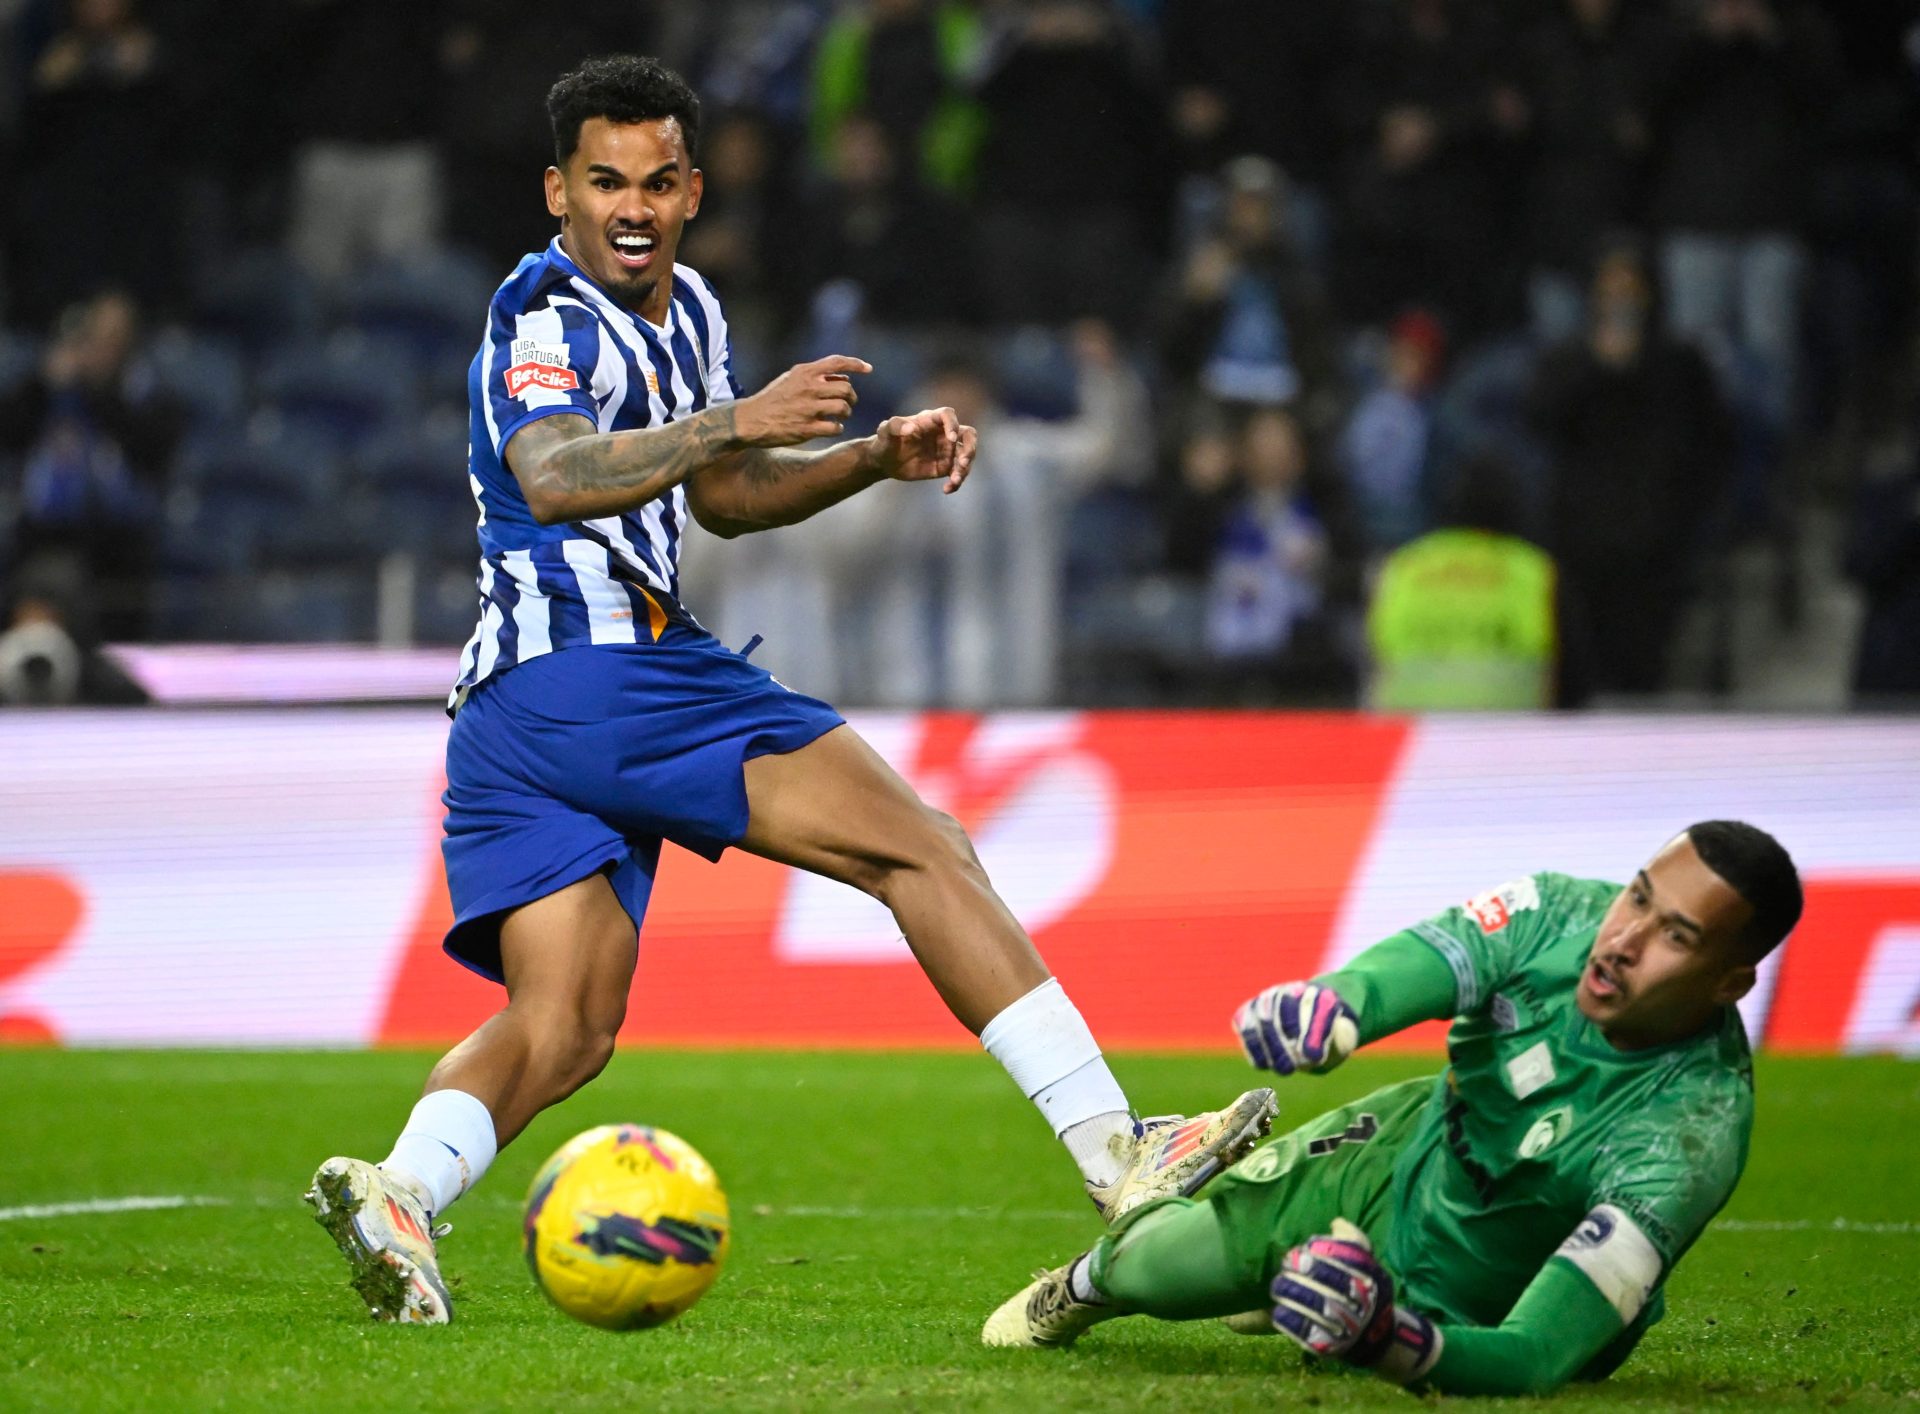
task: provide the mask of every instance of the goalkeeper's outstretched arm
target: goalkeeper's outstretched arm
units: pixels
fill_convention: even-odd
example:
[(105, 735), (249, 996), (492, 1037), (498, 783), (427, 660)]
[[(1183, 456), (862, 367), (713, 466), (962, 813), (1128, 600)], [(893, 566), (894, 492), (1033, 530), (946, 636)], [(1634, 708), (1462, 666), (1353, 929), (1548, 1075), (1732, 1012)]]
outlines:
[(1272, 1287), (1274, 1326), (1310, 1352), (1368, 1369), (1393, 1383), (1458, 1395), (1542, 1394), (1555, 1390), (1590, 1368), (1635, 1322), (1661, 1279), (1663, 1263), (1655, 1247), (1624, 1212), (1611, 1204), (1596, 1207), (1544, 1264), (1499, 1326), (1440, 1325), (1418, 1310), (1395, 1302), (1396, 1284), (1358, 1228), (1336, 1219), (1331, 1233), (1292, 1249)]
[(1232, 1022), (1251, 1063), (1286, 1076), (1298, 1070), (1321, 1072), (1337, 1067), (1354, 1048), (1421, 1021), (1452, 1016), (1457, 1008), (1457, 981), (1451, 966), (1428, 944), (1412, 933), (1402, 933), (1383, 941), (1354, 958), (1346, 967), (1308, 982), (1285, 983), (1266, 989), (1238, 1008)]

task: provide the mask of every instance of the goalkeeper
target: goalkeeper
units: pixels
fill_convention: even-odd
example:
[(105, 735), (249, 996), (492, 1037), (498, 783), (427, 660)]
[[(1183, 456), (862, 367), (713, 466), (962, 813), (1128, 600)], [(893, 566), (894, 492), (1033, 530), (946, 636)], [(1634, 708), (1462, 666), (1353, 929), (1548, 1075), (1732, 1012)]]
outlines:
[(1624, 887), (1545, 872), (1507, 884), (1377, 944), (1334, 973), (1260, 993), (1234, 1019), (1252, 1062), (1283, 1074), (1330, 1069), (1358, 1046), (1428, 1019), (1453, 1018), (1444, 1073), (1387, 1087), (1312, 1121), (1257, 1151), (1200, 1197), (1147, 1204), (1072, 1263), (1042, 1275), (988, 1318), (982, 1337), (989, 1346), (1063, 1346), (1099, 1320), (1138, 1313), (1176, 1320), (1226, 1316), (1236, 1329), (1283, 1333), (1311, 1352), (1407, 1385), (1460, 1394), (1537, 1393), (1612, 1373), (1664, 1311), (1663, 1283), (1734, 1189), (1745, 1163), (1752, 1117), (1751, 1054), (1735, 1004), (1754, 984), (1758, 964), (1796, 925), (1802, 889), (1790, 857), (1769, 834), (1741, 822), (1697, 823), (1665, 845)]

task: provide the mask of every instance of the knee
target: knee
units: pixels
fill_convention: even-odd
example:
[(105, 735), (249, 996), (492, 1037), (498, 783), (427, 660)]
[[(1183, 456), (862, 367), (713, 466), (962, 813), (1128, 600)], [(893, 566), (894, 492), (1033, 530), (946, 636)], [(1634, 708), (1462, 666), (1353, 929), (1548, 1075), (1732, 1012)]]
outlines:
[(568, 1095), (600, 1074), (612, 1058), (624, 1007), (619, 1014), (574, 1013), (548, 1016), (538, 1027), (528, 1053), (532, 1068), (545, 1078), (546, 1085), (558, 1098)]
[(985, 871), (965, 830), (953, 816), (926, 806), (909, 837), (900, 840), (883, 865), (874, 871), (867, 891), (888, 904), (903, 885), (917, 879), (958, 877), (985, 884)]

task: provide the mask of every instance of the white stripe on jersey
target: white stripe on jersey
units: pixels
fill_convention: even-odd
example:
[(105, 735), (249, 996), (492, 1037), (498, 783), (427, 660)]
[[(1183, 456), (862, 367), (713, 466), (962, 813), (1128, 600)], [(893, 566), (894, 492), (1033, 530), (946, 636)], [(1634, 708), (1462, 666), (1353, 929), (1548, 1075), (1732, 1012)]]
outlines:
[(501, 556), (502, 565), (520, 591), (512, 612), (518, 638), (517, 658), (521, 660), (551, 651), (552, 646), (548, 599), (540, 587), (530, 550), (507, 550)]
[[(638, 327), (637, 316), (612, 301), (586, 281), (576, 278), (568, 282), (604, 316), (605, 325), (632, 355), (638, 368), (654, 372), (654, 382), (647, 387), (650, 427), (661, 427), (670, 421), (667, 405), (657, 386), (662, 371), (652, 345)], [(639, 508), (639, 518), (656, 561), (664, 566), (671, 563), (660, 499)], [(675, 311), (669, 302), (667, 332), (661, 339), (671, 387), (676, 387), (677, 406), (687, 408), (691, 396), (679, 374), (670, 346)], [(665, 496), (673, 505), (678, 519), (685, 521), (684, 488), (676, 487)], [(650, 583), (658, 578), (633, 551), (631, 557)], [(624, 549), (632, 545), (624, 531), (619, 531), (615, 544)], [(605, 522), (593, 522), (599, 528)]]
[(734, 393), (727, 381), (720, 354), (729, 347), (728, 326), (718, 302), (703, 279), (689, 273), (684, 283), (706, 316), (708, 334), (707, 347), (702, 348), (695, 329), (688, 329), (688, 335), (702, 362), (706, 380), (709, 405), (733, 400)]
[(483, 608), (477, 633), (480, 640), (480, 650), (476, 668), (477, 680), (483, 679), (491, 673), (496, 665), (501, 651), (500, 633), (503, 617), (498, 606), (491, 598), (495, 577), (492, 561), (482, 560), (479, 587)]
[(631, 602), (623, 588), (613, 582), (610, 557), (604, 548), (588, 540), (569, 539), (561, 542), (563, 556), (573, 568), (587, 609), (590, 641), (594, 644), (639, 642)]

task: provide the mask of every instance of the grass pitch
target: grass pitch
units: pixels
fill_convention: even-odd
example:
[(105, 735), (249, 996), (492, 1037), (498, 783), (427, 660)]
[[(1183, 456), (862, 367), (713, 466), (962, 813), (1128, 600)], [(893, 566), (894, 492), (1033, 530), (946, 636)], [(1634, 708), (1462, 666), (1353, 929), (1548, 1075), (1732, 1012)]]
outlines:
[[(484, 1185), (449, 1212), (456, 1231), (441, 1246), (457, 1320), (441, 1330), (373, 1326), (345, 1284), (345, 1266), (297, 1198), (315, 1164), (334, 1151), (380, 1157), (431, 1061), (422, 1054), (0, 1052), (0, 1409), (499, 1409), (879, 1406), (1096, 1410), (1411, 1407), (1406, 1396), (1366, 1378), (1308, 1369), (1286, 1343), (1137, 1319), (1100, 1327), (1068, 1352), (989, 1352), (977, 1344), (982, 1318), (1031, 1273), (1087, 1246), (1100, 1231), (1068, 1162), (995, 1065), (970, 1055), (631, 1053), (507, 1150)], [(1670, 1284), (1670, 1314), (1616, 1379), (1545, 1400), (1557, 1409), (1920, 1408), (1920, 1323), (1913, 1283), (1920, 1245), (1920, 1067), (1886, 1060), (1762, 1061), (1755, 1142), (1744, 1184)], [(614, 1336), (570, 1323), (539, 1296), (518, 1256), (518, 1206), (537, 1163), (572, 1132), (613, 1119), (661, 1124), (692, 1140), (716, 1164), (734, 1203), (736, 1246), (717, 1288), (680, 1322), (653, 1332)], [(1229, 1059), (1120, 1057), (1114, 1068), (1145, 1112), (1215, 1106), (1250, 1081)], [(1331, 1077), (1280, 1082), (1283, 1127), (1434, 1061), (1360, 1058)], [(197, 1207), (35, 1215), (22, 1209), (126, 1197), (184, 1198)]]

